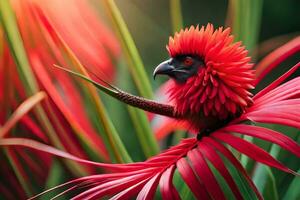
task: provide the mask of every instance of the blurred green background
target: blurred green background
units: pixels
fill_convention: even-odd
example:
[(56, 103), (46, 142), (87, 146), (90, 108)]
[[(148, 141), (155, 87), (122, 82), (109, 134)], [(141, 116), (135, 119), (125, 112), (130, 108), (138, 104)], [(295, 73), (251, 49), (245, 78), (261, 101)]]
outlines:
[[(159, 62), (168, 57), (165, 48), (169, 36), (173, 34), (173, 32), (170, 21), (170, 8), (169, 1), (151, 0), (117, 0), (116, 2), (119, 7), (140, 52), (146, 67), (150, 72)], [(296, 0), (264, 0), (261, 20), (261, 24), (259, 36), (259, 41), (261, 42), (274, 37), (289, 34), (299, 34), (300, 30), (299, 11), (300, 5), (300, 1)], [(185, 27), (198, 24), (205, 25), (209, 22), (215, 25), (215, 27), (224, 26), (228, 7), (228, 1), (212, 0), (182, 0), (182, 7), (183, 23)]]

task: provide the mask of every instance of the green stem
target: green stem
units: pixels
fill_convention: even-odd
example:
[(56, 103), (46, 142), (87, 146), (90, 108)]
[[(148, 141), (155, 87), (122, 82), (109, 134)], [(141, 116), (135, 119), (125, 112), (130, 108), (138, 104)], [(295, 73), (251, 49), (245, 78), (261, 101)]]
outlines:
[(233, 22), (229, 23), (233, 25), (233, 31), (235, 38), (236, 41), (242, 41), (243, 43), (249, 51), (252, 56), (252, 52), (255, 47), (257, 43), (259, 34), (261, 18), (261, 15), (263, 0), (231, 0), (229, 1), (230, 5), (230, 10), (232, 14), (227, 16), (232, 16), (233, 18), (232, 17)]
[(148, 126), (144, 124), (148, 124), (148, 120), (147, 118), (144, 114), (144, 112), (138, 109), (137, 109), (130, 106), (127, 107), (130, 115), (131, 115), (134, 125), (135, 126), (138, 138), (141, 143), (141, 146), (145, 155), (148, 157), (150, 157), (157, 154), (159, 151), (159, 147), (153, 135), (150, 136), (149, 134), (143, 134), (146, 132), (150, 132), (151, 134), (151, 130), (149, 126)]
[(19, 161), (15, 160), (15, 155), (11, 155), (13, 152), (10, 150), (6, 148), (5, 149), (5, 154), (17, 178), (17, 179), (24, 190), (27, 196), (27, 197), (31, 197), (33, 194), (30, 187), (30, 184), (27, 184), (27, 182), (22, 174), (24, 173), (24, 171), (20, 171), (23, 169), (19, 169), (19, 165), (20, 166), (17, 162)]
[(183, 21), (181, 9), (181, 4), (180, 0), (170, 0), (170, 9), (171, 17), (173, 32), (179, 31), (183, 26)]
[(114, 1), (115, 0), (105, 0), (102, 1), (114, 25), (116, 31), (119, 37), (122, 44), (123, 49), (125, 53), (128, 65), (135, 83), (137, 87), (140, 94), (144, 97), (149, 98), (153, 98), (153, 94), (151, 85), (147, 75), (142, 61), (133, 39), (123, 19), (121, 14)]
[[(118, 8), (113, 0), (104, 0), (106, 1), (101, 1), (105, 7), (114, 25), (116, 31), (119, 37), (125, 54), (127, 63), (132, 76), (139, 93), (142, 96), (151, 99), (153, 98), (153, 94), (151, 85), (147, 75), (142, 61), (133, 39), (126, 25)], [(142, 146), (147, 145), (143, 148), (146, 156), (151, 155), (158, 153), (158, 146), (151, 128), (146, 116), (145, 112), (140, 110), (134, 109), (130, 109), (129, 112), (137, 133), (140, 142)]]

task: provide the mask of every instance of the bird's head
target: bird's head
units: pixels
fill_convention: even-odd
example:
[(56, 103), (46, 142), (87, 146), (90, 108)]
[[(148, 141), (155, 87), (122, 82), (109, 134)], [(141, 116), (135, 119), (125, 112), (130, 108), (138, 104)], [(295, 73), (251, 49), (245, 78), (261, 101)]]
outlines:
[(210, 23), (205, 27), (193, 27), (183, 30), (175, 34), (174, 38), (170, 37), (167, 49), (171, 58), (158, 65), (154, 71), (153, 76), (160, 75), (168, 75), (173, 81), (169, 89), (169, 93), (170, 99), (174, 101), (177, 112), (181, 114), (199, 114), (207, 116), (216, 116), (223, 119), (241, 112), (252, 103), (251, 94), (248, 90), (253, 89), (253, 85), (255, 76), (250, 61), (250, 57), (247, 57), (247, 52), (240, 42), (234, 42), (229, 28), (225, 29), (221, 28), (214, 30), (212, 25)]

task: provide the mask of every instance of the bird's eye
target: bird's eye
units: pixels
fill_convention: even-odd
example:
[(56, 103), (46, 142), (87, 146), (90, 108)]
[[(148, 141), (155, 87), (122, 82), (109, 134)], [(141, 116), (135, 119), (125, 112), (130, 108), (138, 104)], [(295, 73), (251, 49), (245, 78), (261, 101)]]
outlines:
[(190, 57), (186, 57), (183, 62), (184, 65), (187, 66), (191, 66), (194, 62), (192, 58)]

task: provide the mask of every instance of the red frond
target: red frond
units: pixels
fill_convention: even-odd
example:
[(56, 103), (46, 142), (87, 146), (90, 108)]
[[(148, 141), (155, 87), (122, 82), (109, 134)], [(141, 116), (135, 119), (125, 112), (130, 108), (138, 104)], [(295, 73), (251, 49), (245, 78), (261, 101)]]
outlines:
[(205, 188), (204, 187), (203, 183), (197, 178), (197, 176), (192, 168), (188, 162), (185, 158), (182, 158), (178, 160), (176, 164), (178, 170), (182, 178), (186, 183), (193, 193), (197, 199), (203, 198), (204, 199), (209, 199), (209, 197)]
[[(204, 156), (203, 156), (200, 148), (198, 149), (193, 149), (192, 151), (188, 152), (187, 157), (188, 157), (198, 176), (203, 183), (204, 187), (209, 193), (213, 199), (225, 199), (225, 197), (217, 181), (207, 163)], [(205, 191), (206, 190), (202, 191), (205, 192)]]
[(262, 200), (263, 198), (262, 196), (254, 184), (244, 168), (236, 157), (224, 146), (220, 143), (213, 139), (209, 137), (204, 137), (203, 140), (203, 142), (208, 144), (215, 148), (215, 149), (228, 159), (244, 177), (247, 181), (249, 185), (253, 190), (256, 194), (259, 199)]
[(173, 184), (172, 181), (172, 180), (174, 173), (175, 169), (175, 165), (171, 165), (173, 166), (168, 167), (162, 174), (160, 181), (160, 189), (163, 199), (168, 200), (172, 200), (172, 199), (176, 200), (180, 199), (180, 196)]
[(291, 139), (287, 136), (281, 133), (267, 128), (256, 126), (250, 125), (241, 124), (237, 125), (230, 125), (221, 130), (231, 132), (247, 135), (268, 141), (276, 144), (296, 155), (298, 157), (300, 157), (300, 145), (298, 145), (295, 141)]
[(234, 180), (227, 169), (221, 158), (218, 154), (213, 148), (213, 147), (205, 142), (201, 142), (200, 144), (199, 142), (199, 147), (204, 156), (209, 160), (212, 164), (219, 172), (224, 178), (228, 185), (230, 187), (234, 194), (237, 200), (242, 200), (243, 198)]
[[(84, 191), (76, 195), (73, 199), (97, 199), (109, 196), (114, 199), (122, 199), (136, 196), (140, 199), (151, 199), (154, 195), (159, 184), (162, 195), (164, 199), (180, 199), (177, 189), (173, 185), (172, 180), (175, 170), (177, 169), (183, 181), (189, 186), (195, 197), (205, 199), (215, 198), (220, 199), (226, 199), (216, 179), (207, 162), (217, 155), (216, 150), (225, 155), (239, 171), (241, 171), (248, 181), (250, 180), (233, 158), (234, 157), (229, 151), (225, 151), (218, 146), (214, 149), (205, 144), (211, 139), (205, 137), (202, 142), (195, 139), (184, 139), (179, 145), (172, 147), (159, 155), (153, 157), (142, 163), (124, 164), (106, 164), (93, 162), (85, 160), (40, 143), (26, 139), (4, 139), (0, 141), (0, 145), (6, 145), (23, 146), (35, 149), (87, 164), (101, 167), (110, 171), (110, 173), (88, 176), (76, 179), (51, 189), (39, 195), (39, 196), (45, 193), (61, 187), (67, 187), (69, 188), (57, 195), (57, 197), (78, 189), (84, 187)], [(212, 162), (214, 166), (219, 162), (222, 164), (217, 168), (221, 173), (226, 182), (230, 183), (230, 187), (236, 196), (240, 198), (240, 194), (231, 176), (223, 165), (222, 159), (218, 156), (217, 162)], [(252, 188), (254, 183), (250, 182)]]
[(255, 85), (256, 85), (269, 73), (281, 63), (291, 56), (300, 51), (300, 37), (297, 37), (280, 47), (275, 50), (262, 59), (255, 67), (256, 71), (256, 75), (257, 77), (255, 81)]
[(275, 159), (267, 152), (254, 144), (253, 144), (238, 137), (219, 131), (212, 134), (212, 137), (221, 141), (227, 144), (228, 144), (243, 154), (247, 155), (248, 157), (252, 158), (257, 161), (273, 167), (289, 173), (295, 174), (297, 173), (288, 168), (284, 165)]

